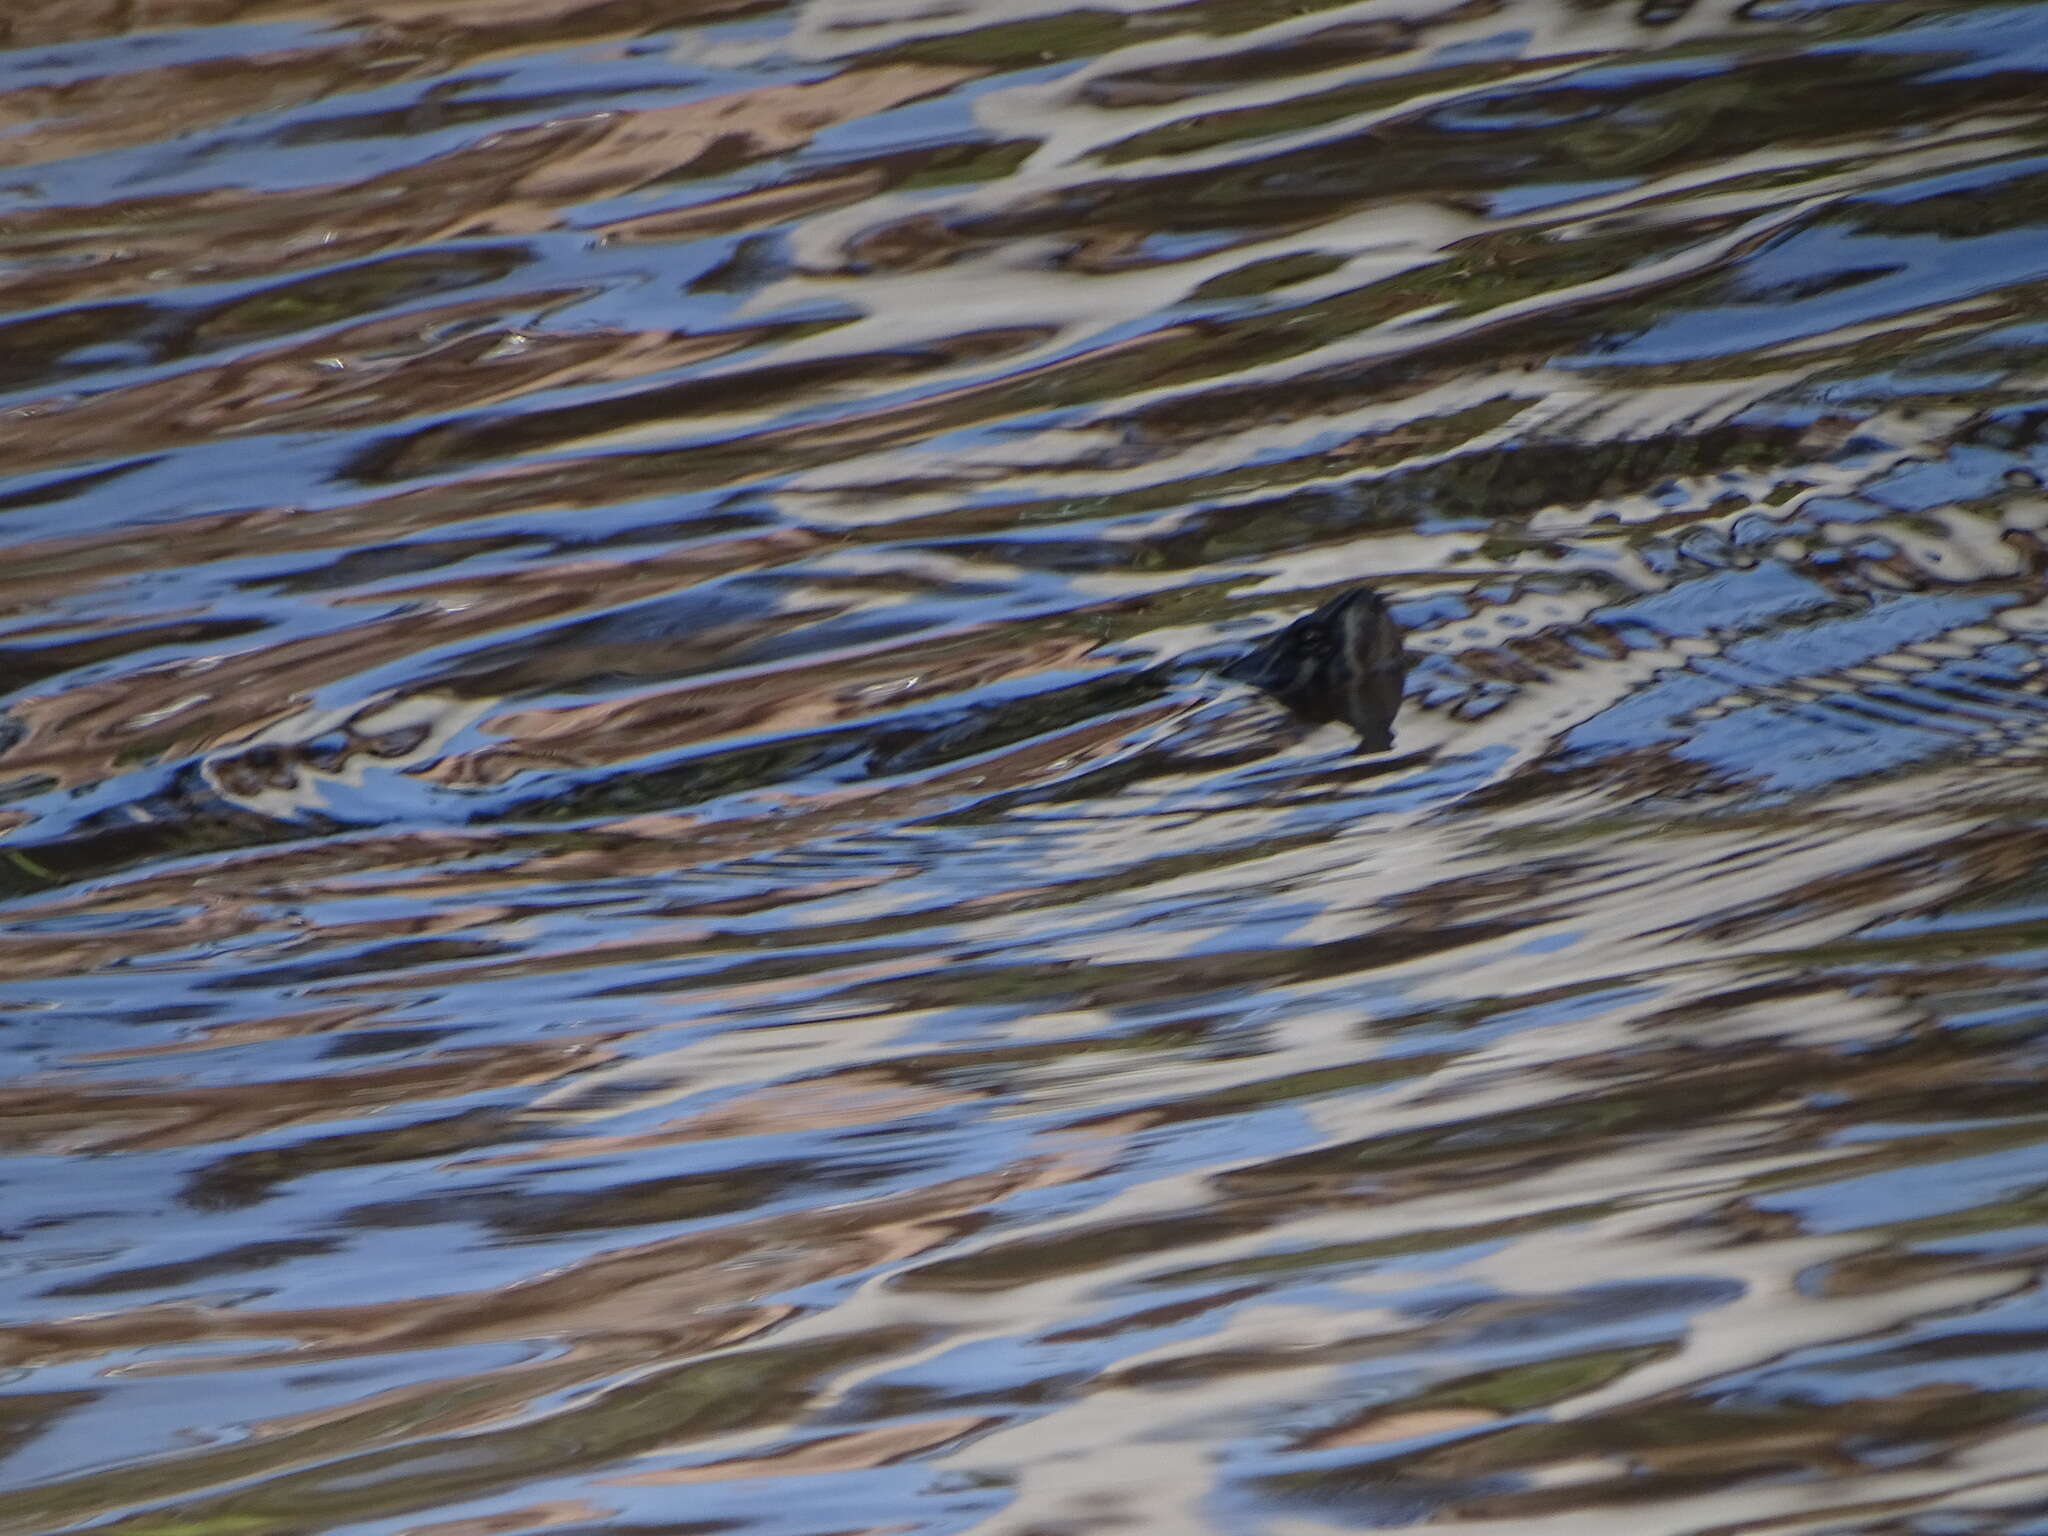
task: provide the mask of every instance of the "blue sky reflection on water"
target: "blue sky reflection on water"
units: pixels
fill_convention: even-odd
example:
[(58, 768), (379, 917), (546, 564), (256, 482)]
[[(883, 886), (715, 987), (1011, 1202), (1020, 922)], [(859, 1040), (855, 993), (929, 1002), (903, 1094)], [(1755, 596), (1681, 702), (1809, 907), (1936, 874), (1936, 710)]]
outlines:
[[(1124, 10), (707, 5), (656, 16), (565, 1), (369, 7), (332, 26), (169, 1), (148, 18), (24, 11), (0, 42), (0, 1246), (0, 1536), (783, 1536), (1344, 1531), (1410, 1524), (1535, 1532), (2023, 1532), (2038, 1516), (2042, 1383), (2038, 1341), (2048, 700), (2042, 5), (1428, 6), (1209, 0)], [(1218, 667), (1359, 581), (1383, 594), (1407, 662), (1389, 751), (1303, 721)]]

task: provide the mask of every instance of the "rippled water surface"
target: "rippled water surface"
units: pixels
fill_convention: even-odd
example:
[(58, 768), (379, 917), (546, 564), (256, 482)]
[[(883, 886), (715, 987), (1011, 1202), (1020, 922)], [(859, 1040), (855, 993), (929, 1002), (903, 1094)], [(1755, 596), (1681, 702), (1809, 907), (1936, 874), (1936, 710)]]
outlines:
[[(1537, 1536), (2048, 1533), (2048, 0), (1460, 0), (10, 0), (0, 27), (0, 1536), (1201, 1535), (1436, 1527)], [(1392, 749), (1296, 722), (1217, 664), (1361, 579), (1384, 594), (1410, 655)]]

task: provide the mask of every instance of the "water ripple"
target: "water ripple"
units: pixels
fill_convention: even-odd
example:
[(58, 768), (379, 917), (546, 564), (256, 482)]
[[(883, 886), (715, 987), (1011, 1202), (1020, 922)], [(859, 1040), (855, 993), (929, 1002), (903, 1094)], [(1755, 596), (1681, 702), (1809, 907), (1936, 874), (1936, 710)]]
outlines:
[[(2024, 1533), (2043, 1518), (2048, 932), (2048, 493), (2048, 6), (2011, 4), (1183, 0), (1167, 4), (374, 0), (346, 15), (176, 0), (26, 8), (0, 21), (0, 1133), (10, 1178), (0, 1209), (0, 1534), (335, 1536), (1338, 1531), (1430, 1522), (1478, 1531)], [(1392, 738), (1290, 718), (1227, 663), (1363, 580), (1383, 595), (1406, 654)]]

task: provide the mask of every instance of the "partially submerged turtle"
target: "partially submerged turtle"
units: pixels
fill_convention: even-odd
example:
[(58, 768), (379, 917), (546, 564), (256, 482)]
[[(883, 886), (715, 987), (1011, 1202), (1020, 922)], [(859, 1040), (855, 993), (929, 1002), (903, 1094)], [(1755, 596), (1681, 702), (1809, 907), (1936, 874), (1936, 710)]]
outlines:
[(1400, 633), (1378, 592), (1362, 584), (1337, 595), (1281, 629), (1247, 653), (1214, 668), (1220, 675), (1256, 686), (1280, 701), (1301, 721), (1315, 726), (1342, 720), (1359, 734), (1361, 751), (1378, 752), (1392, 748), (1392, 723), (1401, 703), (1407, 667)]
[[(1182, 655), (1158, 667), (1152, 676), (1186, 701), (1184, 708), (1160, 733), (1134, 739), (1121, 772), (1200, 772), (1260, 762), (1292, 747), (1317, 728), (1339, 722), (1357, 733), (1359, 753), (1386, 753), (1393, 745), (1392, 723), (1402, 701), (1407, 665), (1401, 634), (1377, 591), (1362, 585), (1345, 590), (1251, 646), (1220, 644)], [(1218, 681), (1249, 686), (1217, 690)]]

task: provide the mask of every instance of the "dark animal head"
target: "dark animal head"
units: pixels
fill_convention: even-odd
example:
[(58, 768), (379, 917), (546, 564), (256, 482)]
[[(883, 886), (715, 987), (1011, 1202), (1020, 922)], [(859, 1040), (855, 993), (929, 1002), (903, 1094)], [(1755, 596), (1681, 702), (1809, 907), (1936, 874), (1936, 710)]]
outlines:
[(1241, 658), (1219, 669), (1223, 675), (1252, 684), (1272, 694), (1303, 720), (1317, 725), (1342, 719), (1358, 732), (1363, 750), (1384, 751), (1392, 746), (1391, 724), (1400, 705), (1407, 670), (1401, 635), (1378, 593), (1362, 585), (1346, 591), (1288, 625)]

